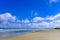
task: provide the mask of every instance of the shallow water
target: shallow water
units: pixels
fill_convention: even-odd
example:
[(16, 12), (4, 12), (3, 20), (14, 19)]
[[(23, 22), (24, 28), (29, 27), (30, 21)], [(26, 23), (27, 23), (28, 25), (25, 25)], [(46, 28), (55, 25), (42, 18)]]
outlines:
[(35, 31), (37, 30), (33, 31), (33, 30), (21, 31), (17, 31), (5, 32), (0, 32), (0, 38), (10, 37), (15, 36), (21, 35), (31, 32), (36, 32), (34, 31), (39, 32), (37, 31), (42, 32), (48, 32), (52, 34), (56, 34), (54, 33), (59, 34), (60, 34), (60, 29), (45, 29), (41, 30)]
[(14, 29), (0, 29), (0, 38), (9, 37), (16, 36), (24, 34), (31, 32), (35, 32), (37, 30), (45, 30), (43, 29), (34, 29), (36, 30), (32, 29), (30, 30), (26, 30)]
[(12, 32), (0, 32), (0, 38), (10, 37), (20, 35), (25, 34), (33, 31), (14, 31)]
[[(2, 33), (2, 32), (0, 34), (2, 34), (0, 37), (3, 35), (3, 37), (2, 38), (0, 38), (0, 40), (60, 40), (60, 29), (46, 29), (46, 30), (38, 30), (38, 31), (26, 31), (24, 32), (24, 31), (19, 32), (19, 31), (15, 31), (15, 32), (8, 32), (9, 33), (5, 32), (5, 33)], [(32, 32), (32, 33), (29, 33), (29, 32)], [(3, 37), (6, 37), (6, 38), (3, 38)], [(18, 33), (16, 34), (16, 33)], [(27, 32), (28, 32), (28, 33)], [(4, 35), (3, 34), (4, 34)], [(5, 34), (6, 34), (6, 35)], [(24, 35), (23, 35), (24, 34)], [(13, 37), (12, 37), (13, 36)]]

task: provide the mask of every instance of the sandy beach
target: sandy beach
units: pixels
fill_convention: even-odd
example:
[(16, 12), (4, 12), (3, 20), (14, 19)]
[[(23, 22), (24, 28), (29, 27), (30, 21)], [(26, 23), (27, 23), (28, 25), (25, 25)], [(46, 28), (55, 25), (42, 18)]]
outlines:
[(50, 30), (40, 31), (29, 33), (23, 35), (11, 37), (5, 38), (0, 38), (0, 40), (60, 40), (60, 30), (58, 29), (52, 29), (54, 30)]

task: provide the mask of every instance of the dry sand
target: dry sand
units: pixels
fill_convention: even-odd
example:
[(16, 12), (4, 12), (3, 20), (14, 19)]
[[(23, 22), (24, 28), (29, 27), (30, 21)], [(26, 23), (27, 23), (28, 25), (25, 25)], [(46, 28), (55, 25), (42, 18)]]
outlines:
[(50, 30), (37, 32), (30, 33), (18, 36), (6, 38), (0, 38), (0, 40), (60, 40), (60, 30), (53, 29), (55, 30)]

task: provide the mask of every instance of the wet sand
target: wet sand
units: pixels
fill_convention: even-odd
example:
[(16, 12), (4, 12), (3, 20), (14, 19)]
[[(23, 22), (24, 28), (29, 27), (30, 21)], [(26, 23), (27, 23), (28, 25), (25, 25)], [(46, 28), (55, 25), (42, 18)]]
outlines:
[(60, 40), (60, 29), (49, 29), (51, 30), (40, 31), (29, 33), (23, 35), (11, 37), (5, 38), (0, 38), (0, 40)]

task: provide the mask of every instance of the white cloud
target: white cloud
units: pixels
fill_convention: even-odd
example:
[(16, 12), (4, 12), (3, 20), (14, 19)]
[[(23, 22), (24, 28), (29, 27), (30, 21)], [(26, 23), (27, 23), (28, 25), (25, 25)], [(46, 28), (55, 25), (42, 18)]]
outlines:
[(60, 13), (58, 13), (55, 17), (54, 15), (54, 20), (60, 20)]
[(53, 20), (53, 16), (49, 16), (44, 19), (46, 20)]
[(15, 20), (16, 18), (17, 17), (13, 16), (9, 13), (4, 13), (6, 14), (1, 14), (0, 17), (1, 20)]
[(22, 20), (22, 23), (29, 23), (30, 22), (27, 18), (24, 20)]
[(35, 17), (34, 19), (33, 17), (33, 22), (38, 22), (39, 21), (46, 20), (44, 18), (40, 17)]
[[(4, 14), (0, 14), (0, 27), (4, 27), (7, 28), (5, 27), (12, 28), (53, 28), (60, 27), (60, 13), (56, 14), (58, 15), (50, 16), (45, 18), (39, 17), (34, 17), (34, 18), (30, 20), (27, 18), (22, 20), (18, 20), (18, 18), (17, 17), (10, 14), (11, 13), (6, 13)], [(49, 20), (50, 22), (48, 22)], [(32, 20), (32, 21), (31, 22), (31, 20)], [(48, 21), (47, 22), (47, 20), (48, 20)], [(51, 20), (52, 21), (50, 21), (50, 20)], [(11, 23), (10, 24), (10, 22), (11, 22)], [(21, 25), (21, 23), (22, 23), (22, 24)]]
[[(53, 16), (45, 17), (47, 18), (37, 17), (33, 18), (33, 22), (34, 22), (36, 23), (32, 24), (34, 26), (40, 28), (38, 27), (42, 28), (40, 27), (45, 28), (53, 28), (60, 27), (60, 13), (57, 14)], [(50, 22), (48, 22), (49, 20)], [(51, 20), (52, 21), (50, 21), (50, 20)], [(42, 22), (39, 22), (40, 21)]]
[(13, 23), (16, 19), (16, 16), (12, 16), (10, 13), (6, 13), (4, 14), (0, 14), (0, 23), (5, 24), (9, 21), (13, 21)]
[(50, 16), (45, 18), (47, 20), (60, 20), (60, 13), (58, 13), (58, 14), (54, 16)]

